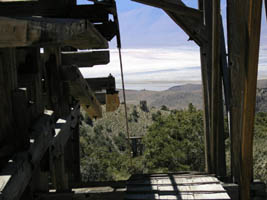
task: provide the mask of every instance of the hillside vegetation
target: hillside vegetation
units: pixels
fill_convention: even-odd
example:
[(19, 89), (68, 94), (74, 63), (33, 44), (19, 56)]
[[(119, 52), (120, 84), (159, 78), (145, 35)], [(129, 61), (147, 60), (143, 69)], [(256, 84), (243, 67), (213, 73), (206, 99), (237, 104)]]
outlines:
[[(141, 100), (146, 100), (150, 106), (155, 106), (153, 107), (159, 108), (163, 105), (167, 106), (171, 109), (183, 109), (188, 107), (188, 103), (193, 103), (193, 105), (199, 109), (202, 109), (203, 105), (202, 96), (202, 86), (195, 84), (188, 84), (186, 85), (176, 86), (164, 91), (159, 91), (139, 90), (141, 91), (133, 90), (127, 90), (126, 93), (127, 97), (127, 101), (131, 104), (138, 105)], [(258, 82), (256, 110), (257, 112), (261, 111), (263, 112), (267, 112), (267, 80), (259, 80)]]
[[(83, 112), (83, 119), (81, 127), (81, 166), (83, 181), (127, 180), (131, 174), (136, 173), (171, 172), (189, 170), (200, 171), (204, 171), (204, 157), (203, 124), (202, 111), (198, 109), (191, 104), (189, 104), (186, 109), (180, 110), (169, 109), (166, 105), (159, 108), (149, 107), (148, 111), (142, 110), (139, 105), (128, 105), (129, 124), (131, 136), (143, 136), (142, 142), (144, 146), (144, 150), (143, 154), (131, 159), (127, 136), (125, 129), (125, 121), (123, 107), (122, 105), (116, 112), (104, 114), (103, 118), (95, 121), (91, 121), (87, 114)], [(267, 113), (259, 112), (256, 114), (255, 127), (254, 150), (254, 172), (256, 178), (267, 181)]]

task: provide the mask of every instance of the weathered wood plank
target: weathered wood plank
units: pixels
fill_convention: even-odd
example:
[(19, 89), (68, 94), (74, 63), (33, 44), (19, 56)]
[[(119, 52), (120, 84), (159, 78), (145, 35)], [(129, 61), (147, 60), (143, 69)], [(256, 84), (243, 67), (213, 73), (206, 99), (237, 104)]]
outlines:
[(62, 73), (64, 80), (65, 81), (69, 83), (70, 93), (73, 97), (80, 101), (81, 105), (85, 105), (85, 108), (90, 109), (93, 113), (91, 117), (102, 117), (102, 111), (101, 106), (94, 94), (92, 90), (86, 81), (77, 67), (73, 66), (62, 66)]
[(87, 78), (85, 79), (90, 87), (93, 91), (100, 91), (104, 90), (115, 91), (116, 89), (116, 85), (115, 78), (111, 75), (107, 76), (109, 77), (92, 78)]
[(126, 196), (125, 199), (138, 200), (151, 199), (165, 199), (163, 200), (172, 199), (177, 199), (181, 200), (186, 199), (196, 199), (200, 200), (217, 199), (223, 200), (224, 199), (230, 199), (230, 198), (221, 184), (217, 178), (207, 175), (179, 174), (170, 174), (166, 175), (162, 174), (162, 176), (155, 174), (150, 175), (143, 175), (137, 176), (135, 175), (130, 178), (127, 184)]
[(108, 47), (108, 43), (103, 37), (93, 26), (89, 21), (84, 20), (62, 19), (53, 19), (33, 17), (23, 18), (18, 19), (12, 18), (0, 17), (0, 31), (1, 35), (0, 42), (0, 48), (9, 47), (38, 46), (44, 46), (48, 45), (55, 44), (66, 46), (71, 46), (80, 49), (100, 48), (104, 49)]
[(109, 51), (91, 51), (87, 52), (61, 52), (62, 60), (62, 64), (65, 65), (75, 65), (79, 67), (92, 67), (95, 65), (102, 65), (107, 64), (110, 62), (110, 58)]
[(146, 179), (129, 181), (128, 184), (131, 185), (131, 184), (136, 185), (152, 185), (156, 184), (163, 185), (191, 185), (207, 183), (215, 183), (213, 184), (219, 183), (218, 179), (214, 177), (205, 177), (203, 180), (203, 177), (186, 178), (184, 177), (174, 177), (172, 181), (170, 178), (164, 178)]
[[(71, 113), (66, 119), (66, 123), (62, 124), (57, 123), (56, 127), (60, 127), (60, 131), (59, 129), (56, 130), (56, 134), (54, 137), (53, 134), (55, 133), (53, 129), (55, 126), (53, 122), (54, 120), (53, 111), (47, 111), (44, 115), (36, 124), (32, 129), (31, 138), (30, 143), (31, 141), (30, 149), (17, 155), (13, 161), (9, 163), (1, 173), (0, 179), (4, 178), (0, 181), (5, 183), (0, 192), (1, 195), (0, 198), (7, 200), (19, 199), (32, 177), (35, 168), (39, 167), (40, 162), (42, 158), (50, 146), (53, 145), (56, 147), (64, 145), (66, 140), (69, 136), (70, 129), (77, 124), (78, 113), (79, 109), (76, 106)], [(7, 182), (7, 176), (12, 176)]]
[(127, 186), (127, 192), (136, 192), (140, 193), (151, 192), (159, 192), (160, 194), (167, 193), (168, 191), (169, 194), (174, 193), (182, 193), (186, 192), (190, 193), (207, 192), (225, 192), (224, 188), (219, 184), (204, 184), (206, 183), (199, 185), (189, 185), (191, 184), (185, 185), (164, 185), (166, 184), (158, 185), (160, 184), (154, 185), (148, 185), (142, 186), (144, 185), (137, 186), (135, 185), (131, 186)]
[(103, 192), (99, 191), (101, 192), (96, 192), (78, 193), (50, 193), (44, 194), (40, 193), (35, 195), (38, 196), (38, 199), (43, 200), (116, 200), (124, 200), (125, 193), (123, 191), (109, 192)]
[(149, 194), (131, 194), (127, 195), (126, 200), (145, 200), (143, 199), (150, 200), (184, 200), (188, 199), (195, 200), (211, 200), (209, 199), (216, 200), (228, 200), (230, 199), (228, 195), (225, 193), (218, 193), (196, 194), (192, 194), (188, 193), (190, 194), (182, 194), (178, 196), (176, 195), (167, 195)]
[(40, 160), (45, 151), (48, 147), (49, 141), (52, 137), (52, 128), (49, 121), (53, 118), (51, 114), (46, 114), (40, 120), (37, 124), (33, 130), (39, 132), (35, 135), (39, 135), (39, 138), (35, 140), (32, 140), (33, 144), (31, 145), (31, 149), (27, 152), (22, 153), (16, 156), (16, 159), (8, 163), (4, 170), (2, 170), (1, 175), (7, 176), (6, 175), (10, 176), (10, 178), (0, 192), (3, 199), (11, 200), (12, 199), (19, 199), (25, 189), (31, 178), (33, 171), (32, 166), (36, 166)]
[(82, 19), (86, 19), (91, 20), (89, 21), (93, 23), (100, 22), (106, 22), (109, 20), (108, 15), (113, 11), (103, 5), (65, 5), (67, 4), (62, 5), (57, 3), (59, 1), (53, 1), (48, 4), (44, 5), (45, 1), (43, 1), (40, 3), (36, 1), (29, 1), (25, 2), (0, 2), (0, 16), (15, 17), (23, 17), (38, 16), (58, 18), (69, 18)]

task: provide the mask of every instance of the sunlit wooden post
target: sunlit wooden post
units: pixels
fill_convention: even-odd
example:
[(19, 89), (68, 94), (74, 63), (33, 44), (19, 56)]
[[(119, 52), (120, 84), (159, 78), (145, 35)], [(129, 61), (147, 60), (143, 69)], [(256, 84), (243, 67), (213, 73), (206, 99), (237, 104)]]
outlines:
[(231, 114), (232, 118), (231, 122), (232, 132), (232, 168), (235, 181), (240, 184), (240, 196), (242, 200), (246, 200), (250, 199), (250, 185), (253, 179), (253, 131), (255, 111), (256, 93), (257, 76), (259, 52), (260, 31), (261, 19), (262, 0), (252, 1), (254, 0), (239, 0), (233, 1), (229, 0), (227, 3), (228, 17), (228, 32), (229, 62), (231, 73)]

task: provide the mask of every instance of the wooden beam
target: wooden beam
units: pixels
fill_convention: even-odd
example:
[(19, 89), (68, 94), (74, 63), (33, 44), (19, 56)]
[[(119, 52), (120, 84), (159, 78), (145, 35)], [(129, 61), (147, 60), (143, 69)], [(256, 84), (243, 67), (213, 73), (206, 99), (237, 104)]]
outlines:
[(42, 5), (46, 2), (42, 3), (35, 1), (29, 1), (27, 2), (0, 2), (0, 16), (13, 17), (25, 17), (38, 16), (58, 18), (67, 18), (82, 19), (86, 19), (91, 20), (89, 21), (93, 23), (102, 22), (106, 22), (109, 20), (108, 15), (112, 13), (111, 9), (103, 5), (66, 5), (62, 6), (61, 4), (57, 4), (58, 1), (54, 1), (50, 4)]
[(0, 163), (0, 171), (3, 167), (5, 162), (16, 149), (14, 143), (17, 142), (12, 139), (16, 137), (15, 133), (16, 127), (14, 124), (16, 124), (14, 114), (15, 114), (13, 106), (13, 98), (17, 94), (13, 92), (18, 88), (17, 81), (17, 76), (16, 57), (16, 53), (15, 49), (8, 48), (10, 49), (0, 49), (0, 91), (1, 95), (0, 104), (0, 119), (1, 117), (0, 126), (0, 144), (1, 148)]
[(111, 75), (107, 77), (95, 78), (87, 78), (85, 79), (90, 87), (93, 91), (99, 91), (106, 90), (115, 91), (116, 89), (116, 87), (115, 78)]
[(176, 13), (168, 11), (169, 10), (164, 10), (178, 26), (180, 26), (189, 37), (189, 40), (193, 40), (200, 46), (207, 42), (206, 33), (205, 27), (204, 27), (202, 18), (195, 20), (197, 19), (190, 19), (184, 16), (177, 15)]
[(211, 172), (212, 167), (211, 154), (211, 150), (212, 152), (211, 145), (211, 98), (212, 94), (211, 87), (211, 80), (212, 58), (212, 6), (211, 1), (206, 1), (206, 0), (200, 2), (203, 10), (204, 11), (204, 15), (203, 22), (205, 19), (206, 41), (200, 46), (201, 60), (202, 83), (203, 87), (204, 119), (204, 129), (205, 135), (204, 133), (205, 141), (205, 160), (206, 172), (212, 173)]
[(79, 123), (77, 123), (77, 125), (73, 130), (72, 128), (72, 133), (66, 144), (64, 149), (65, 153), (65, 162), (66, 172), (68, 175), (68, 183), (70, 188), (72, 188), (76, 185), (80, 184), (81, 180), (80, 165), (80, 144)]
[(102, 190), (102, 191), (93, 192), (87, 193), (76, 193), (78, 194), (72, 193), (54, 193), (40, 194), (36, 194), (40, 199), (45, 200), (115, 200), (113, 199), (120, 200), (124, 200), (125, 198), (125, 191), (116, 191), (112, 192), (110, 191), (106, 192)]
[(90, 87), (87, 82), (83, 77), (81, 73), (77, 67), (75, 66), (62, 66), (62, 74), (64, 81), (68, 82), (69, 83), (70, 93), (73, 97), (80, 101), (80, 105), (84, 105), (88, 108), (90, 107), (94, 112), (94, 117), (102, 117), (102, 111), (101, 106), (94, 94), (94, 93)]
[[(77, 124), (79, 113), (79, 106), (75, 106), (72, 111), (70, 115), (65, 118), (65, 123), (61, 123), (61, 121), (57, 121), (56, 126), (53, 122), (55, 121), (54, 116), (52, 111), (47, 111), (39, 120), (32, 129), (30, 142), (31, 144), (29, 150), (18, 154), (15, 159), (9, 162), (5, 168), (1, 171), (0, 176), (1, 187), (0, 194), (0, 199), (10, 200), (19, 199), (25, 189), (30, 181), (35, 169), (39, 166), (41, 160), (48, 149), (52, 145), (55, 147), (64, 145), (66, 140), (67, 140), (72, 127), (76, 126)], [(54, 130), (54, 127), (58, 127)]]
[[(193, 40), (200, 46), (207, 42), (206, 33), (203, 21), (203, 16), (201, 11), (196, 11), (194, 8), (192, 12), (192, 8), (188, 8), (182, 1), (168, 0), (164, 0), (163, 4), (162, 1), (150, 0), (132, 0), (154, 6), (157, 5), (156, 7), (163, 7), (163, 9), (173, 20), (177, 25), (181, 27), (190, 38), (188, 38)], [(190, 12), (192, 13), (190, 19), (188, 16)], [(195, 14), (197, 13), (195, 12), (199, 13), (201, 14)], [(198, 15), (198, 17), (195, 16)]]
[(79, 184), (74, 186), (74, 188), (78, 188), (76, 189), (82, 188), (99, 187), (104, 187), (121, 188), (126, 188), (127, 182), (128, 181), (103, 181), (99, 182), (82, 182)]
[(255, 110), (256, 90), (257, 76), (259, 53), (259, 47), (261, 24), (262, 0), (255, 1), (249, 0), (238, 0), (236, 1), (228, 1), (227, 6), (229, 15), (228, 18), (228, 31), (229, 61), (231, 76), (231, 121), (232, 135), (231, 139), (232, 143), (231, 148), (232, 155), (233, 173), (236, 182), (240, 184), (240, 197), (242, 200), (246, 200), (250, 199), (250, 184), (253, 178), (253, 131)]
[(259, 53), (260, 41), (261, 23), (262, 9), (262, 0), (255, 1), (249, 0), (248, 25), (249, 40), (248, 47), (249, 47), (247, 57), (245, 79), (245, 86), (243, 110), (243, 114), (242, 118), (243, 122), (242, 131), (242, 145), (241, 149), (242, 153), (242, 164), (241, 187), (241, 199), (250, 199), (250, 185), (253, 180), (253, 148), (254, 126), (255, 111), (256, 97), (257, 81), (258, 71)]
[(221, 68), (221, 35), (221, 31), (220, 8), (220, 1), (213, 1), (212, 16), (212, 24), (213, 22), (212, 29), (212, 97), (211, 108), (212, 106), (211, 115), (211, 157), (212, 163), (211, 167), (211, 172), (216, 174), (217, 176), (222, 178), (226, 176), (225, 148), (224, 133), (224, 118), (222, 96), (222, 91)]
[(176, 13), (177, 15), (181, 15), (192, 18), (198, 18), (196, 19), (202, 18), (202, 12), (199, 10), (192, 8), (186, 6), (182, 4), (178, 1), (176, 3), (165, 0), (157, 1), (159, 0), (131, 0), (133, 1), (156, 7), (165, 10)]
[(54, 45), (71, 46), (80, 49), (101, 48), (103, 49), (108, 48), (108, 43), (102, 36), (93, 26), (91, 23), (85, 20), (59, 19), (53, 19), (32, 17), (16, 19), (14, 18), (10, 18), (0, 17), (0, 31), (1, 35), (0, 42), (0, 48), (9, 47), (38, 46)]
[(95, 65), (104, 65), (109, 63), (110, 61), (110, 56), (109, 51), (90, 51), (88, 52), (61, 52), (62, 62), (63, 65), (75, 65), (79, 67), (92, 67)]
[(105, 105), (106, 103), (106, 93), (95, 93), (95, 95), (101, 105)]

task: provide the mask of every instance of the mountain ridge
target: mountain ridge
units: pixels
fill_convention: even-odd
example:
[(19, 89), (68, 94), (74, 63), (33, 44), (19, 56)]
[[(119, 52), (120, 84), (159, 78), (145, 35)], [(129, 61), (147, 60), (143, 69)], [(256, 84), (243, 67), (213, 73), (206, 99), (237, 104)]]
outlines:
[[(163, 104), (171, 109), (183, 109), (187, 108), (188, 104), (191, 103), (199, 109), (202, 109), (203, 105), (202, 96), (202, 84), (186, 84), (184, 85), (179, 85), (171, 87), (169, 89), (162, 91), (140, 90), (126, 90), (127, 103), (137, 105), (142, 101), (146, 100), (148, 105), (153, 107), (160, 108)], [(267, 112), (267, 80), (265, 79), (263, 80), (258, 80), (257, 87), (257, 91), (256, 110), (257, 112), (262, 111)], [(122, 101), (122, 92), (120, 92), (120, 98)]]

